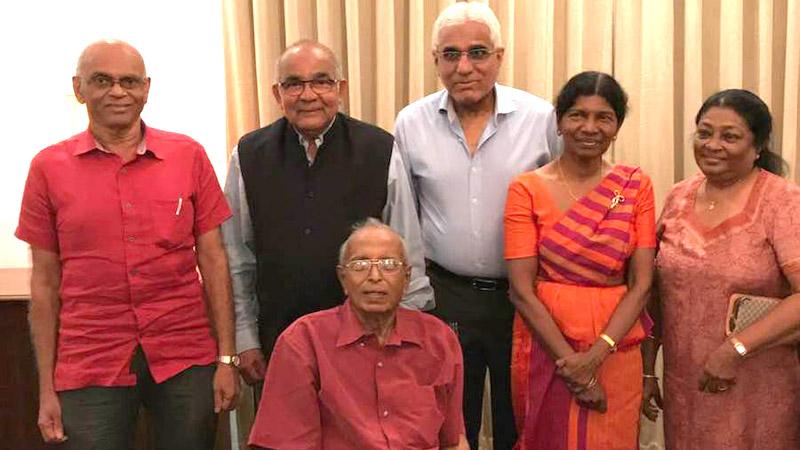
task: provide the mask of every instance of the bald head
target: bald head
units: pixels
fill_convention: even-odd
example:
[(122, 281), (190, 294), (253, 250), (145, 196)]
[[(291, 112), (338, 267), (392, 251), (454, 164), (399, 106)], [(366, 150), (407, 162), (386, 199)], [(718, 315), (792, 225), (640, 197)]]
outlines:
[(147, 101), (150, 84), (150, 80), (146, 75), (143, 59), (137, 50), (125, 42), (114, 40), (105, 40), (90, 44), (79, 57), (75, 75), (72, 80), (73, 90), (79, 102), (86, 105), (91, 127), (96, 136), (106, 132), (120, 133), (129, 130), (138, 130), (141, 112)]
[(101, 40), (93, 43), (86, 47), (81, 54), (78, 60), (76, 71), (76, 76), (86, 77), (91, 75), (90, 69), (97, 60), (111, 54), (120, 59), (124, 59), (129, 63), (140, 68), (140, 76), (144, 78), (146, 75), (145, 65), (142, 57), (138, 50), (126, 42), (118, 40)]
[(329, 64), (331, 79), (342, 79), (342, 71), (341, 66), (334, 52), (328, 47), (321, 43), (311, 40), (301, 40), (291, 45), (285, 49), (276, 62), (276, 72), (277, 80), (280, 81), (287, 75), (287, 65), (291, 64), (292, 60), (299, 58), (317, 60)]

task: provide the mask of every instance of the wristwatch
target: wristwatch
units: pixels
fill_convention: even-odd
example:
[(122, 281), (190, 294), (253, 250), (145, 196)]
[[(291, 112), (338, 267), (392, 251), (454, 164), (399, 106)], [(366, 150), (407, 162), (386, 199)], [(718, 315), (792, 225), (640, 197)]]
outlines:
[(240, 359), (238, 355), (221, 355), (217, 357), (216, 362), (234, 367), (239, 367)]
[(738, 354), (742, 357), (746, 356), (748, 352), (747, 348), (745, 346), (740, 340), (735, 337), (731, 337), (729, 340)]

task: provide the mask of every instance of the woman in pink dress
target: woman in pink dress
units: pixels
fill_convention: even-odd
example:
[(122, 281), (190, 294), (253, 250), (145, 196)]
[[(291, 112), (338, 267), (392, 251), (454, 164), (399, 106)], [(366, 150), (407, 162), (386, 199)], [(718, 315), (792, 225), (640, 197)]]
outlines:
[[(693, 139), (695, 159), (702, 173), (678, 183), (669, 194), (657, 229), (660, 241), (656, 262), (659, 295), (651, 308), (656, 320), (655, 337), (644, 346), (644, 389), (643, 412), (652, 418), (657, 413), (653, 404), (658, 389), (653, 366), (660, 337), (664, 355), (664, 419), (667, 450), (702, 449), (800, 449), (800, 367), (794, 345), (784, 344), (800, 323), (800, 188), (780, 177), (785, 163), (768, 149), (772, 124), (767, 105), (753, 93), (743, 90), (726, 90), (713, 95), (705, 101), (695, 119), (697, 127)], [(749, 327), (729, 338), (725, 334), (725, 320), (729, 296), (736, 293), (785, 298), (777, 307)]]

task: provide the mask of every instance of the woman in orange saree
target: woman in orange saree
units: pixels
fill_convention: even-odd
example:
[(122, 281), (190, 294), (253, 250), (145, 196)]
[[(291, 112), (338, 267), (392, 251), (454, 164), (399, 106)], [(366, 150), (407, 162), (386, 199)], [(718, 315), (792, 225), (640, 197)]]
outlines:
[(607, 164), (602, 158), (619, 131), (627, 108), (627, 96), (611, 75), (595, 72), (583, 72), (570, 79), (556, 99), (558, 129), (564, 140), (564, 153), (559, 159), (535, 171), (522, 174), (510, 185), (505, 214), (505, 253), (516, 310), (512, 356), (512, 393), (519, 437), (516, 450), (632, 450), (638, 448), (638, 428), (642, 391), (642, 362), (638, 344), (648, 335), (650, 323), (642, 312), (652, 280), (655, 240), (653, 185), (638, 167)]

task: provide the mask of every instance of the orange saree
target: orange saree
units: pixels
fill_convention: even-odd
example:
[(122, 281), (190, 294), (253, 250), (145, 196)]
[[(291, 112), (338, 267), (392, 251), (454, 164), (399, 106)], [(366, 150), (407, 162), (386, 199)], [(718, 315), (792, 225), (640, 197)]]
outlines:
[[(626, 292), (625, 273), (628, 259), (635, 248), (655, 248), (655, 225), (653, 192), (650, 179), (637, 168), (617, 164), (593, 190), (577, 201), (565, 212), (559, 211), (544, 182), (533, 171), (521, 175), (510, 185), (505, 214), (505, 259), (538, 257), (536, 292), (569, 343), (578, 351), (587, 350), (603, 331), (617, 305)], [(555, 374), (555, 364), (517, 314), (514, 325), (512, 359), (512, 397), (519, 438), (515, 449), (520, 450), (593, 450), (638, 449), (638, 430), (642, 383), (642, 366), (639, 345), (649, 331), (649, 319), (644, 315), (619, 343), (619, 351), (608, 356), (598, 371), (597, 378), (607, 394), (608, 409), (604, 414), (581, 407), (576, 403), (563, 380)]]

